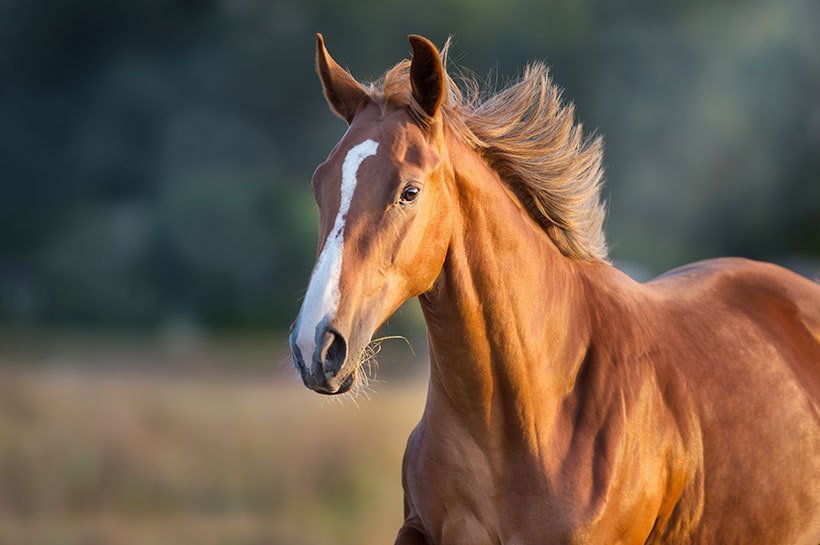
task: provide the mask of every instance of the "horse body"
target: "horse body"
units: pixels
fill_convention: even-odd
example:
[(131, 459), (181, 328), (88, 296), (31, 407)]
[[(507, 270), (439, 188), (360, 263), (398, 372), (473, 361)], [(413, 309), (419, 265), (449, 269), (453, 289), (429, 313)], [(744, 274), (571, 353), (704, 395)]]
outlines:
[[(462, 202), (460, 225), (468, 226), (452, 245), (437, 287), (421, 297), (430, 336), (431, 372), (429, 396), (423, 418), (409, 440), (403, 471), (407, 523), (437, 544), (546, 543), (765, 543), (816, 544), (820, 509), (820, 446), (817, 430), (820, 393), (820, 286), (775, 266), (742, 260), (713, 260), (673, 271), (646, 285), (638, 284), (608, 265), (575, 263), (561, 256), (537, 227), (515, 212), (517, 205), (494, 175), (473, 165), (457, 177)], [(476, 209), (476, 202), (492, 207), (493, 213)], [(791, 488), (790, 501), (784, 501), (783, 488)]]
[[(472, 119), (476, 132), (460, 127), (456, 109), (441, 111), (447, 84), (437, 49), (425, 40), (413, 37), (414, 62), (384, 82), (385, 94), (368, 93), (329, 57), (320, 38), (317, 64), (330, 107), (351, 124), (346, 134), (314, 177), (322, 232), (335, 253), (333, 296), (307, 298), (291, 339), (295, 363), (307, 385), (321, 394), (342, 393), (356, 381), (360, 353), (373, 331), (408, 297), (420, 297), (430, 344), (430, 384), (423, 417), (408, 441), (403, 468), (405, 521), (396, 541), (398, 545), (582, 544), (817, 545), (820, 541), (820, 286), (776, 266), (737, 259), (711, 260), (674, 270), (645, 285), (632, 280), (597, 256), (599, 155), (583, 144), (557, 103), (546, 100), (537, 114), (560, 120), (546, 131), (517, 133), (518, 150), (503, 139), (536, 114), (491, 103), (510, 124), (504, 129)], [(339, 177), (366, 189), (344, 197), (337, 188)], [(542, 181), (518, 187), (509, 179), (524, 173)], [(545, 89), (530, 82), (527, 97), (544, 101)], [(347, 168), (363, 142), (373, 153)], [(506, 153), (476, 151), (489, 142)], [(571, 180), (586, 180), (586, 190), (573, 189)], [(463, 115), (488, 115), (486, 106)], [(580, 216), (567, 212), (569, 205), (586, 211)], [(543, 150), (528, 149), (540, 137)]]

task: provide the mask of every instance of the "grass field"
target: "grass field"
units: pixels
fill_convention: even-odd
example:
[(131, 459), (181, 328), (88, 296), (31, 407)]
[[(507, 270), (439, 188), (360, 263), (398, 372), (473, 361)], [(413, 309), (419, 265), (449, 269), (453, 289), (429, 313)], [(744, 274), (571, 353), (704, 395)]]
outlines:
[(425, 384), (421, 376), (378, 386), (368, 399), (340, 403), (311, 393), (281, 372), (224, 373), (198, 368), (172, 372), (152, 366), (111, 365), (76, 366), (76, 356), (60, 365), (10, 365), (6, 354), (0, 374), (0, 544), (28, 545), (119, 544), (151, 545), (180, 544), (371, 545), (391, 543), (401, 520), (400, 462), (406, 438), (422, 412)]

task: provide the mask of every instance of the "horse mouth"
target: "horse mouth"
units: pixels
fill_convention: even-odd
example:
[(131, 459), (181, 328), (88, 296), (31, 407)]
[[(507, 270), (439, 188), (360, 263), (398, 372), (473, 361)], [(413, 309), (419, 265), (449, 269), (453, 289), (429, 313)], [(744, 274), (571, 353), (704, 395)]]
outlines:
[(315, 392), (326, 396), (340, 395), (346, 393), (351, 389), (355, 382), (358, 370), (355, 370), (343, 380), (339, 387), (334, 390), (332, 390), (325, 386), (321, 386), (314, 389)]

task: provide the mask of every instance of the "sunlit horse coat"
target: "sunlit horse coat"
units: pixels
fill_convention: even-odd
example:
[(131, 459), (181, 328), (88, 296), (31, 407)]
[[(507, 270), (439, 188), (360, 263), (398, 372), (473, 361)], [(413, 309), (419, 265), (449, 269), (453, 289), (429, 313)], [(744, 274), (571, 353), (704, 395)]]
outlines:
[(462, 95), (445, 72), (439, 52), (426, 38), (410, 37), (414, 57), (389, 70), (380, 86), (363, 87), (330, 58), (319, 36), (316, 64), (330, 108), (351, 126), (313, 177), (313, 187), (320, 210), (320, 254), (291, 339), (294, 362), (308, 387), (328, 395), (346, 391), (359, 381), (361, 356), (376, 329), (407, 298), (419, 296), (428, 327), (431, 365), (429, 391), (424, 415), (408, 441), (403, 471), (405, 521), (396, 541), (399, 545), (584, 544), (818, 545), (820, 539), (820, 285), (776, 266), (737, 259), (711, 260), (678, 269), (641, 285), (606, 263), (600, 200), (601, 142), (587, 140), (540, 66), (531, 67), (519, 81), (484, 102), (473, 93)]

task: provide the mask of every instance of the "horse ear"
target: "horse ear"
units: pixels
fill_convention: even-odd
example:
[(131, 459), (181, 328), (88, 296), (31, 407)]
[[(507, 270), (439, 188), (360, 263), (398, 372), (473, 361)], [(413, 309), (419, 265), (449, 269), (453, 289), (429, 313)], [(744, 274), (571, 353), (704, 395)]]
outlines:
[(413, 50), (413, 54), (410, 71), (410, 77), (413, 96), (416, 101), (430, 117), (434, 117), (438, 111), (444, 99), (446, 91), (446, 78), (440, 54), (435, 45), (424, 37), (416, 35), (410, 35), (408, 39)]
[(353, 76), (334, 61), (325, 47), (323, 36), (317, 32), (316, 71), (320, 78), (326, 99), (331, 110), (350, 124), (358, 107), (367, 97), (366, 91), (353, 77)]

